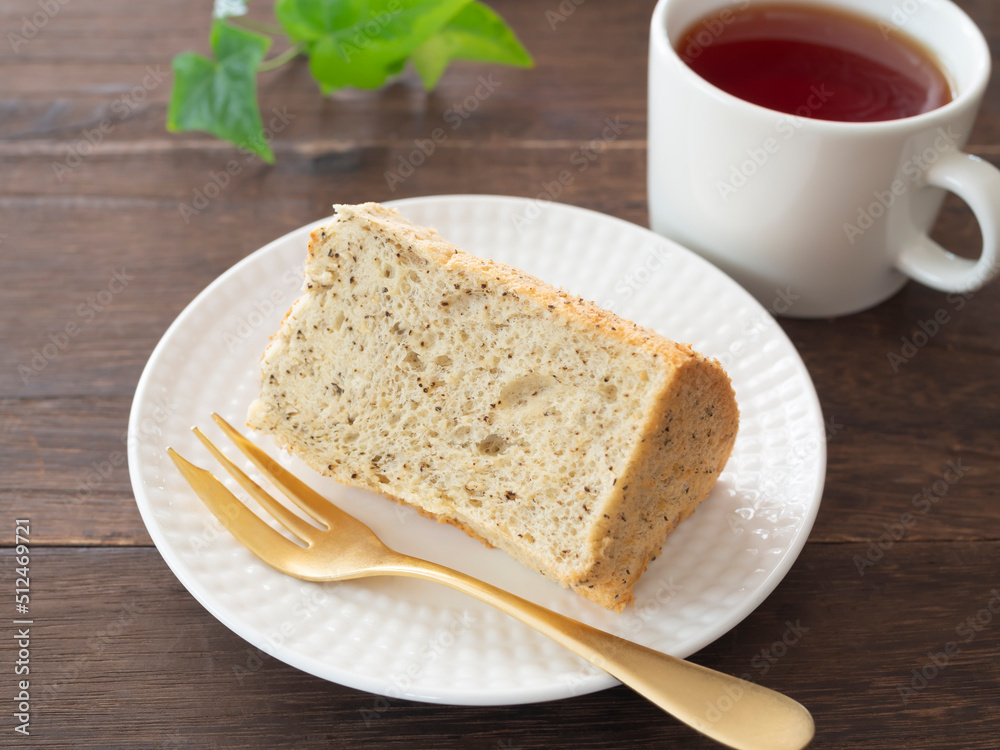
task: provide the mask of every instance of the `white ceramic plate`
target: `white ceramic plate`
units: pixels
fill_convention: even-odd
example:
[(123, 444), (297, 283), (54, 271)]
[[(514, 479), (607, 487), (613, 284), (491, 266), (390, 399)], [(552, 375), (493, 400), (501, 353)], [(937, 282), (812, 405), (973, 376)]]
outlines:
[[(515, 198), (486, 196), (436, 196), (393, 203), (412, 221), (437, 227), (445, 237), (471, 253), (511, 264), (720, 359), (731, 375), (742, 412), (735, 452), (710, 497), (671, 537), (638, 586), (636, 606), (619, 615), (604, 611), (451, 527), (435, 523), (384, 498), (319, 477), (288, 455), (281, 460), (325, 495), (372, 527), (391, 547), (462, 570), (567, 615), (679, 657), (686, 657), (733, 628), (775, 588), (800, 552), (817, 513), (825, 474), (825, 428), (815, 391), (800, 357), (770, 315), (742, 288), (700, 257), (636, 225), (580, 208)], [(487, 705), (542, 701), (595, 691), (617, 684), (610, 677), (511, 618), (443, 586), (405, 578), (374, 578), (331, 584), (311, 584), (282, 575), (257, 560), (228, 534), (193, 494), (166, 456), (166, 446), (223, 476), (189, 430), (195, 423), (226, 444), (208, 417), (213, 410), (240, 425), (258, 388), (258, 358), (299, 290), (308, 234), (325, 220), (289, 233), (246, 258), (217, 279), (184, 310), (156, 347), (139, 382), (130, 418), (129, 465), (136, 501), (153, 541), (178, 579), (214, 616), (258, 649), (313, 675), (376, 694), (432, 702)], [(230, 667), (244, 679), (255, 679), (253, 651)], [(385, 704), (373, 697), (373, 712)], [(274, 451), (268, 438), (257, 442)]]

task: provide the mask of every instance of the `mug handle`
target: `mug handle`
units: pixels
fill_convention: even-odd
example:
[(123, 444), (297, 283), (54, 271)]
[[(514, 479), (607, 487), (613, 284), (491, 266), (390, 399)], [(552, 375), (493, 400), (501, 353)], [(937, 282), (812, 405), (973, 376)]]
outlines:
[(952, 152), (945, 155), (926, 172), (924, 186), (942, 188), (956, 194), (968, 204), (979, 222), (983, 239), (983, 251), (978, 261), (957, 257), (947, 251), (925, 234), (913, 237), (896, 260), (898, 270), (922, 284), (941, 291), (957, 293), (975, 292), (995, 277), (1000, 269), (997, 262), (998, 248), (1000, 241), (1000, 170), (978, 157), (960, 152)]

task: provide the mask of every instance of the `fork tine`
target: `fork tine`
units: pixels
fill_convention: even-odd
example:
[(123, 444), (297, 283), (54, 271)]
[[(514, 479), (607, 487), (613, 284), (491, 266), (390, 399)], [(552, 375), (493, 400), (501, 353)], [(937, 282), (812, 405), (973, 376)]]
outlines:
[(211, 473), (191, 463), (178, 454), (171, 448), (167, 448), (167, 452), (185, 479), (202, 501), (216, 517), (239, 541), (264, 562), (274, 565), (269, 558), (274, 558), (274, 553), (283, 550), (294, 549), (295, 545), (262, 520), (241, 502)]
[(274, 459), (240, 433), (214, 411), (211, 416), (242, 453), (261, 471), (263, 475), (299, 506), (307, 514), (326, 529), (330, 528), (330, 518), (334, 516), (345, 522), (357, 520), (351, 517), (285, 469)]
[(195, 434), (212, 454), (237, 482), (273, 516), (284, 526), (301, 539), (310, 544), (315, 533), (322, 530), (299, 517), (275, 499), (248, 476), (219, 450), (198, 428), (191, 428)]

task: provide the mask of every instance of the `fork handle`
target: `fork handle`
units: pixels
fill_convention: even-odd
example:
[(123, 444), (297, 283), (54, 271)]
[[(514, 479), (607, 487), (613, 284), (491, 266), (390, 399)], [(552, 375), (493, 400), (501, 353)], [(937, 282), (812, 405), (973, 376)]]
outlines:
[(808, 745), (815, 733), (812, 716), (801, 704), (782, 694), (756, 684), (667, 655), (589, 626), (462, 573), (438, 564), (400, 554), (378, 572), (413, 577), (441, 583), (479, 599), (542, 633), (635, 690), (665, 711), (708, 737), (737, 750), (800, 750)]

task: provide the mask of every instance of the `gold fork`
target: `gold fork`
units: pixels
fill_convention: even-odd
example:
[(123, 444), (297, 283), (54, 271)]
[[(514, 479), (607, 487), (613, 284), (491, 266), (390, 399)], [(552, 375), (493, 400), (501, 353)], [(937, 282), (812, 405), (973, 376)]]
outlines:
[(294, 543), (263, 521), (208, 471), (199, 468), (168, 448), (167, 452), (201, 500), (230, 532), (262, 561), (291, 576), (310, 581), (334, 581), (380, 575), (398, 575), (426, 579), (450, 586), (497, 608), (547, 636), (618, 679), (678, 719), (712, 739), (737, 750), (800, 750), (808, 745), (814, 734), (813, 718), (801, 704), (773, 690), (641, 646), (559, 614), (455, 570), (394, 551), (382, 543), (370, 528), (340, 509), (302, 482), (218, 415), (211, 416), (244, 455), (315, 523), (304, 520), (272, 497), (223, 454), (196, 426), (193, 431), (218, 461), (251, 496), (304, 546)]

